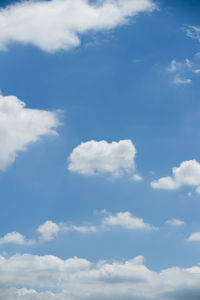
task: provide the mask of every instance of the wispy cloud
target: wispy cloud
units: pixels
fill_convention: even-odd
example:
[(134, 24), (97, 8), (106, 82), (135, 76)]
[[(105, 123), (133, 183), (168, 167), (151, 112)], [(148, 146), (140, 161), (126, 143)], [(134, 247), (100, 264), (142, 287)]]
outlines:
[(168, 220), (165, 222), (166, 224), (171, 226), (178, 227), (183, 226), (185, 224), (184, 221), (174, 218), (169, 220)]

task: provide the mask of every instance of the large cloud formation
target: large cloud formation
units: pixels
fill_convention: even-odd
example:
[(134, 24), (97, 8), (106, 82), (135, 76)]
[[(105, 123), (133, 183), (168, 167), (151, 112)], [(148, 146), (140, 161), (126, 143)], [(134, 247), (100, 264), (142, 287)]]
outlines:
[(135, 165), (134, 159), (136, 154), (136, 150), (131, 140), (123, 140), (116, 142), (109, 143), (105, 141), (96, 141), (92, 140), (84, 143), (82, 143), (73, 150), (69, 158), (70, 162), (68, 168), (70, 171), (77, 172), (81, 174), (90, 175), (95, 175), (103, 173), (109, 173), (115, 176), (119, 176), (124, 173), (134, 171)]
[(56, 113), (42, 110), (30, 109), (26, 108), (25, 103), (21, 101), (15, 96), (5, 96), (0, 95), (0, 159), (0, 171), (4, 170), (11, 164), (15, 161), (18, 152), (26, 150), (28, 145), (35, 142), (44, 135), (55, 134), (55, 129), (59, 124), (59, 122)]
[(187, 300), (185, 299), (195, 300), (200, 298), (200, 266), (195, 266), (190, 268), (184, 269), (176, 267), (163, 270), (158, 273), (152, 271), (145, 266), (143, 260), (140, 256), (125, 262), (119, 262), (117, 261), (110, 263), (103, 261), (94, 264), (87, 260), (75, 257), (65, 260), (50, 255), (38, 256), (27, 254), (22, 255), (18, 254), (7, 258), (0, 256), (0, 283), (1, 285), (0, 298), (6, 300), (36, 300), (103, 300), (101, 299), (111, 300), (115, 299), (120, 300)]
[(36, 1), (24, 1), (13, 4), (5, 8), (0, 10), (0, 49), (6, 49), (9, 42), (19, 42), (25, 44), (32, 44), (47, 52), (55, 52), (59, 50), (67, 50), (70, 48), (80, 46), (80, 35), (86, 34), (90, 31), (108, 30), (128, 22), (130, 16), (135, 16), (142, 12), (150, 12), (156, 9), (156, 5), (150, 0), (98, 0), (94, 1), (84, 0), (66, 0)]
[(191, 186), (196, 187), (196, 191), (200, 194), (200, 163), (195, 160), (188, 160), (190, 161), (185, 161), (181, 163), (179, 167), (174, 167), (172, 170), (173, 175), (172, 177), (168, 176), (167, 177), (163, 177), (158, 180), (151, 182), (151, 187), (155, 189), (175, 190), (178, 189), (183, 186)]

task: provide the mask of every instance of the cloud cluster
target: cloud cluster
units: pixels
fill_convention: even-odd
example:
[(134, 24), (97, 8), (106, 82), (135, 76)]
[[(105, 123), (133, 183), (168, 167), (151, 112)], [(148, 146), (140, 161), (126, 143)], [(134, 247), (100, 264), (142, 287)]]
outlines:
[(181, 163), (179, 167), (174, 167), (172, 170), (173, 175), (172, 177), (168, 176), (167, 177), (163, 177), (158, 180), (151, 182), (151, 187), (155, 189), (175, 190), (178, 189), (183, 186), (191, 186), (196, 187), (196, 191), (200, 194), (200, 163), (195, 160), (188, 160), (190, 161), (185, 161)]
[(103, 173), (109, 173), (114, 176), (119, 176), (125, 173), (133, 172), (135, 168), (135, 163), (134, 161), (136, 153), (136, 149), (131, 140), (123, 140), (116, 142), (109, 143), (105, 141), (96, 141), (92, 140), (84, 143), (82, 143), (73, 150), (69, 158), (69, 164), (68, 169), (71, 171), (86, 175), (97, 175)]
[(90, 31), (95, 31), (108, 30), (124, 24), (128, 22), (129, 18), (143, 12), (151, 12), (157, 8), (152, 0), (98, 0), (94, 1), (84, 0), (67, 0), (35, 1), (32, 0), (28, 1), (24, 1), (10, 5), (5, 8), (0, 10), (0, 49), (5, 50), (10, 42), (17, 42), (25, 44), (32, 44), (47, 52), (55, 52), (59, 50), (66, 50), (80, 45), (80, 35), (86, 34)]
[(27, 254), (22, 255), (18, 254), (7, 258), (0, 256), (0, 286), (1, 284), (0, 298), (8, 300), (36, 300), (98, 300), (102, 299), (111, 300), (115, 299), (120, 300), (182, 300), (186, 299), (195, 300), (200, 298), (200, 266), (195, 266), (190, 268), (184, 269), (176, 267), (167, 269), (157, 273), (150, 270), (144, 264), (143, 257), (140, 256), (130, 260), (123, 262), (116, 261), (112, 262), (100, 261), (96, 265), (87, 260), (75, 257), (64, 260), (52, 255), (38, 256)]
[(49, 241), (55, 239), (60, 232), (77, 232), (81, 234), (85, 234), (94, 233), (102, 231), (106, 228), (116, 226), (131, 230), (154, 230), (155, 227), (146, 223), (141, 219), (133, 216), (129, 211), (125, 212), (120, 212), (115, 215), (113, 215), (104, 210), (102, 213), (107, 215), (101, 219), (100, 225), (93, 225), (89, 224), (79, 225), (63, 223), (56, 223), (50, 220), (48, 220), (42, 224), (37, 227), (36, 231), (37, 235), (38, 235), (36, 239), (28, 239), (20, 233), (16, 232), (12, 232), (8, 233), (1, 238), (0, 239), (0, 245), (8, 244), (25, 245), (31, 245), (39, 241)]
[(51, 135), (56, 133), (55, 129), (59, 124), (59, 122), (56, 113), (42, 110), (30, 109), (26, 108), (25, 103), (21, 101), (15, 96), (5, 96), (5, 97), (0, 94), (0, 158), (0, 171), (4, 170), (11, 164), (15, 161), (18, 152), (26, 150), (28, 145), (37, 141), (44, 135)]

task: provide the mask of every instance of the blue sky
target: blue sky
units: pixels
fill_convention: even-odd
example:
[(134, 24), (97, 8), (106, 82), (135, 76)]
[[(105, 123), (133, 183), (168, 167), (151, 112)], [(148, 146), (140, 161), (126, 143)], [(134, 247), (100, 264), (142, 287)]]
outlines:
[[(129, 0), (102, 1), (96, 9), (100, 11), (101, 7), (109, 3), (118, 9), (118, 16), (112, 11), (108, 14), (98, 15), (88, 26), (86, 12), (95, 4), (89, 1), (77, 0), (66, 11), (68, 22), (64, 30), (56, 18), (57, 6), (74, 2), (71, 0), (50, 0), (55, 6), (52, 15), (42, 8), (46, 1), (22, 2), (18, 7), (18, 1), (1, 1), (0, 24), (3, 29), (0, 35), (0, 88), (2, 94), (0, 100), (0, 140), (2, 151), (0, 151), (1, 228), (0, 251), (8, 266), (11, 262), (30, 263), (29, 273), (38, 274), (37, 266), (31, 269), (36, 257), (42, 262), (48, 254), (62, 262), (76, 256), (96, 265), (89, 270), (99, 272), (98, 262), (102, 261), (103, 267), (109, 266), (110, 282), (107, 288), (113, 290), (112, 281), (120, 274), (119, 283), (125, 285), (125, 294), (118, 294), (119, 300), (144, 299), (199, 299), (200, 264), (200, 223), (199, 219), (200, 199), (199, 115), (200, 46), (200, 32), (199, 21), (200, 5), (197, 1), (171, 1)], [(18, 280), (0, 263), (0, 268), (8, 273), (9, 280), (0, 277), (2, 289), (0, 298), (7, 299), (60, 299), (79, 300), (118, 299), (112, 292), (101, 295), (102, 283), (95, 283), (90, 295), (77, 293), (70, 287), (67, 295), (63, 287), (59, 285), (48, 287), (41, 272), (41, 286), (36, 275), (32, 283), (22, 277), (23, 269), (16, 272)], [(144, 265), (153, 273), (162, 271), (170, 278), (184, 277), (183, 284), (170, 285), (158, 296), (154, 289), (147, 295), (136, 286), (131, 293), (128, 285), (131, 280), (125, 272), (125, 262), (135, 258), (140, 260), (133, 263), (132, 275), (138, 265), (143, 271)], [(88, 290), (87, 284), (93, 285), (94, 278), (90, 275), (90, 281), (79, 288)], [(80, 268), (71, 286), (79, 284)], [(192, 288), (184, 285), (185, 280), (191, 281)], [(55, 276), (64, 276), (55, 267)], [(30, 19), (23, 16), (31, 9)], [(86, 11), (79, 8), (84, 3), (87, 7)], [(47, 268), (46, 272), (51, 280), (51, 271)], [(71, 38), (66, 42), (63, 32)], [(36, 24), (41, 30), (37, 30), (30, 24)], [(26, 107), (21, 106), (17, 99), (25, 103)], [(118, 262), (119, 266), (114, 268), (113, 262)], [(174, 273), (174, 267), (178, 267), (178, 274)], [(9, 267), (14, 273), (15, 264)], [(34, 18), (40, 11), (42, 17)], [(77, 19), (76, 12), (80, 18), (80, 25)], [(137, 2), (142, 6), (138, 11)], [(145, 262), (138, 258), (144, 256)], [(109, 23), (113, 16), (113, 24)]]

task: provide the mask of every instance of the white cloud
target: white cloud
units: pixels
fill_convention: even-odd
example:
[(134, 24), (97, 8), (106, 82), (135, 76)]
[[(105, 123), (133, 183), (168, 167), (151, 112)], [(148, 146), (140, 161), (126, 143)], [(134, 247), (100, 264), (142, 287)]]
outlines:
[(183, 62), (177, 62), (176, 60), (172, 60), (170, 63), (170, 67), (169, 65), (168, 71), (171, 72), (182, 71), (184, 69), (191, 69), (193, 65), (193, 64), (189, 59), (185, 59), (185, 61)]
[(72, 225), (68, 227), (67, 226), (67, 230), (75, 231), (81, 233), (82, 233), (85, 234), (83, 233), (97, 232), (98, 230), (96, 226), (85, 225), (81, 226)]
[(27, 254), (21, 255), (18, 254), (7, 258), (0, 256), (0, 283), (1, 287), (0, 294), (0, 299), (11, 300), (36, 300), (99, 300), (103, 299), (108, 300), (128, 300), (132, 299), (137, 300), (195, 300), (200, 298), (200, 269), (199, 265), (184, 269), (176, 267), (162, 270), (157, 273), (147, 268), (144, 264), (143, 257), (140, 256), (124, 262), (115, 261), (111, 263), (105, 261), (94, 264), (87, 260), (76, 258), (72, 258), (65, 260), (59, 258), (51, 255), (39, 256)]
[(134, 159), (136, 154), (136, 150), (131, 140), (123, 140), (116, 142), (109, 143), (105, 141), (92, 141), (94, 140), (82, 143), (73, 150), (69, 158), (69, 164), (68, 168), (70, 171), (77, 172), (82, 174), (91, 175), (95, 175), (103, 173), (109, 173), (114, 176), (118, 176), (122, 175), (127, 172), (133, 172), (135, 168), (135, 164)]
[(163, 177), (158, 180), (151, 182), (151, 187), (155, 189), (159, 189), (172, 190), (178, 189), (183, 186), (192, 186), (196, 187), (196, 191), (200, 193), (200, 163), (195, 160), (191, 160), (187, 161), (183, 161), (179, 167), (174, 167), (172, 170), (173, 176), (171, 177)]
[(50, 240), (54, 239), (57, 235), (60, 230), (61, 232), (61, 226), (49, 220), (44, 223), (37, 228), (37, 232), (40, 234), (40, 238), (43, 240)]
[(0, 239), (0, 245), (8, 244), (12, 244), (23, 245), (33, 244), (34, 242), (35, 241), (31, 240), (28, 241), (25, 236), (17, 232), (12, 232), (8, 233), (4, 236), (1, 238)]
[(187, 26), (186, 29), (186, 35), (191, 38), (193, 39), (197, 39), (200, 43), (200, 26)]
[(177, 69), (177, 61), (176, 60), (172, 60), (170, 63), (170, 65), (168, 69), (169, 72), (175, 72)]
[(42, 240), (47, 240), (45, 241), (52, 240), (57, 236), (59, 232), (64, 232), (73, 231), (78, 232), (82, 234), (90, 233), (99, 231), (98, 230), (97, 227), (92, 225), (83, 225), (79, 226), (72, 224), (68, 225), (64, 223), (56, 223), (49, 220), (37, 228), (37, 232), (38, 232), (40, 236), (39, 238)]
[(192, 80), (189, 78), (185, 78), (192, 75), (195, 71), (196, 66), (195, 63), (188, 59), (186, 59), (182, 62), (178, 62), (175, 59), (171, 61), (169, 66), (167, 70), (168, 70), (168, 72), (172, 73), (173, 77), (173, 84), (178, 85), (186, 85), (191, 84)]
[(102, 224), (104, 225), (115, 226), (120, 226), (127, 229), (134, 230), (155, 230), (155, 227), (146, 223), (144, 223), (143, 219), (138, 218), (134, 216), (128, 211), (124, 212), (119, 212), (115, 215), (114, 215), (107, 213), (107, 216), (102, 220)]
[(32, 44), (45, 51), (52, 52), (60, 50), (66, 50), (80, 45), (80, 36), (86, 34), (90, 31), (108, 30), (124, 24), (128, 22), (130, 17), (135, 16), (143, 12), (151, 12), (156, 9), (156, 5), (150, 0), (97, 0), (92, 2), (87, 0), (67, 0), (35, 1), (24, 1), (10, 5), (5, 8), (0, 10), (0, 49), (6, 49), (8, 44), (12, 42), (17, 42), (25, 44)]
[(190, 79), (182, 78), (178, 76), (176, 76), (173, 81), (174, 84), (177, 85), (186, 85), (191, 84), (192, 80)]
[(143, 180), (143, 178), (138, 174), (134, 174), (132, 178), (133, 178), (134, 181), (138, 182)]
[(174, 218), (169, 220), (168, 221), (167, 219), (166, 224), (171, 226), (178, 227), (183, 226), (185, 224), (184, 221), (179, 220), (179, 219)]
[(16, 158), (19, 151), (23, 151), (27, 149), (27, 146), (39, 140), (40, 137), (44, 135), (55, 134), (55, 129), (59, 124), (56, 114), (57, 113), (40, 110), (26, 108), (25, 103), (21, 101), (15, 96), (5, 96), (0, 95), (0, 144), (4, 146), (0, 146), (0, 171), (5, 170), (8, 166), (14, 162)]
[(194, 241), (200, 242), (200, 232), (197, 232), (193, 233), (189, 236), (187, 240), (189, 241), (193, 241), (196, 242)]
[(195, 69), (193, 72), (193, 73), (198, 74), (200, 74), (200, 69)]

